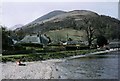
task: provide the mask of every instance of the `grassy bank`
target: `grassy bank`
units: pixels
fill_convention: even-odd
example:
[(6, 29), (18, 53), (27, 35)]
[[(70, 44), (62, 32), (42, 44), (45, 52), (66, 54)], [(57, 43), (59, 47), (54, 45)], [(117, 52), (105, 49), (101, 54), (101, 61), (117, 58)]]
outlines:
[(97, 51), (98, 50), (76, 50), (74, 51), (65, 51), (53, 52), (49, 52), (45, 53), (47, 52), (43, 53), (31, 54), (24, 54), (10, 55), (6, 55), (2, 56), (2, 62), (6, 62), (10, 61), (14, 62), (19, 59), (24, 62), (33, 61), (38, 61), (50, 59), (56, 59), (70, 57), (71, 56), (82, 55)]

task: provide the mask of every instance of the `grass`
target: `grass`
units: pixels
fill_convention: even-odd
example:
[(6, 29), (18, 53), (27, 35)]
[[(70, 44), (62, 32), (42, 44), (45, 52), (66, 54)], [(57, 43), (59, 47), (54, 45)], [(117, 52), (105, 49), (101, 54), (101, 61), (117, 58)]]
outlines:
[(67, 38), (71, 38), (75, 40), (86, 40), (83, 38), (86, 38), (85, 32), (81, 30), (81, 31), (76, 30), (67, 28), (59, 30), (55, 30), (47, 32), (46, 33), (53, 41), (62, 40), (67, 40)]
[(14, 62), (19, 59), (24, 62), (37, 61), (45, 60), (50, 59), (55, 59), (64, 58), (77, 55), (81, 55), (86, 54), (97, 51), (98, 50), (77, 50), (73, 51), (66, 51), (52, 52), (43, 53), (37, 54), (23, 54), (11, 55), (7, 55), (1, 56), (2, 58), (2, 62), (5, 62), (10, 61)]

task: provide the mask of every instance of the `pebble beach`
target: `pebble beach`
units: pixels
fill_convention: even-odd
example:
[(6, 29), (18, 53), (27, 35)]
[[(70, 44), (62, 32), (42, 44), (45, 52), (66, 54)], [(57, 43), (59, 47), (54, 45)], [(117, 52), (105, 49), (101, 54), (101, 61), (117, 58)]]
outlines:
[[(46, 60), (48, 61), (43, 61), (29, 62), (25, 62), (23, 63), (27, 65), (23, 66), (20, 66), (18, 65), (14, 62), (12, 62), (2, 63), (2, 79), (57, 79), (61, 78), (59, 71), (60, 68), (56, 65), (56, 62), (60, 62), (60, 60)], [(66, 77), (61, 77), (64, 78)]]

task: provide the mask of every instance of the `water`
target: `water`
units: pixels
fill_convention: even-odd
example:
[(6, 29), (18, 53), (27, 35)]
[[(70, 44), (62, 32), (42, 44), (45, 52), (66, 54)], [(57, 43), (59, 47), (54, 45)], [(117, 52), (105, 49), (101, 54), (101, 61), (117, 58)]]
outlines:
[(63, 62), (57, 64), (59, 69), (60, 68), (61, 68), (60, 73), (61, 73), (61, 77), (64, 76), (62, 77), (67, 77), (69, 79), (118, 79), (118, 55), (120, 52), (119, 53), (117, 52), (109, 52), (111, 53), (100, 55), (95, 55), (90, 57), (82, 58), (68, 60), (64, 62)]

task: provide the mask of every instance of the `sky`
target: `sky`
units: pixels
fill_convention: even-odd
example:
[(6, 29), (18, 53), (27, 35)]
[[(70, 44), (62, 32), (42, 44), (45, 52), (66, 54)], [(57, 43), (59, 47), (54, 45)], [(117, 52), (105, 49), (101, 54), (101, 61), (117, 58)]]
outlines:
[(3, 1), (0, 7), (1, 11), (0, 10), (0, 15), (1, 19), (0, 24), (9, 28), (17, 24), (23, 24), (23, 25), (27, 24), (44, 15), (52, 11), (57, 10), (67, 11), (78, 10), (89, 10), (97, 13), (101, 15), (105, 15), (113, 17), (118, 19), (118, 4), (117, 0), (114, 2), (113, 2), (109, 0), (109, 2), (107, 2), (107, 0), (102, 1), (104, 2), (99, 2), (100, 1), (98, 0), (98, 2), (96, 2), (94, 0), (90, 2), (91, 1), (86, 1), (82, 2), (78, 1), (74, 1), (70, 0), (69, 2), (67, 1), (63, 2), (58, 0), (58, 2), (55, 1), (49, 2), (37, 2), (34, 0), (33, 2), (32, 0), (28, 2), (27, 0), (25, 3), (25, 0), (23, 1), (21, 0), (20, 2), (16, 0), (17, 1), (12, 1), (8, 0), (10, 1), (4, 0), (6, 1)]

